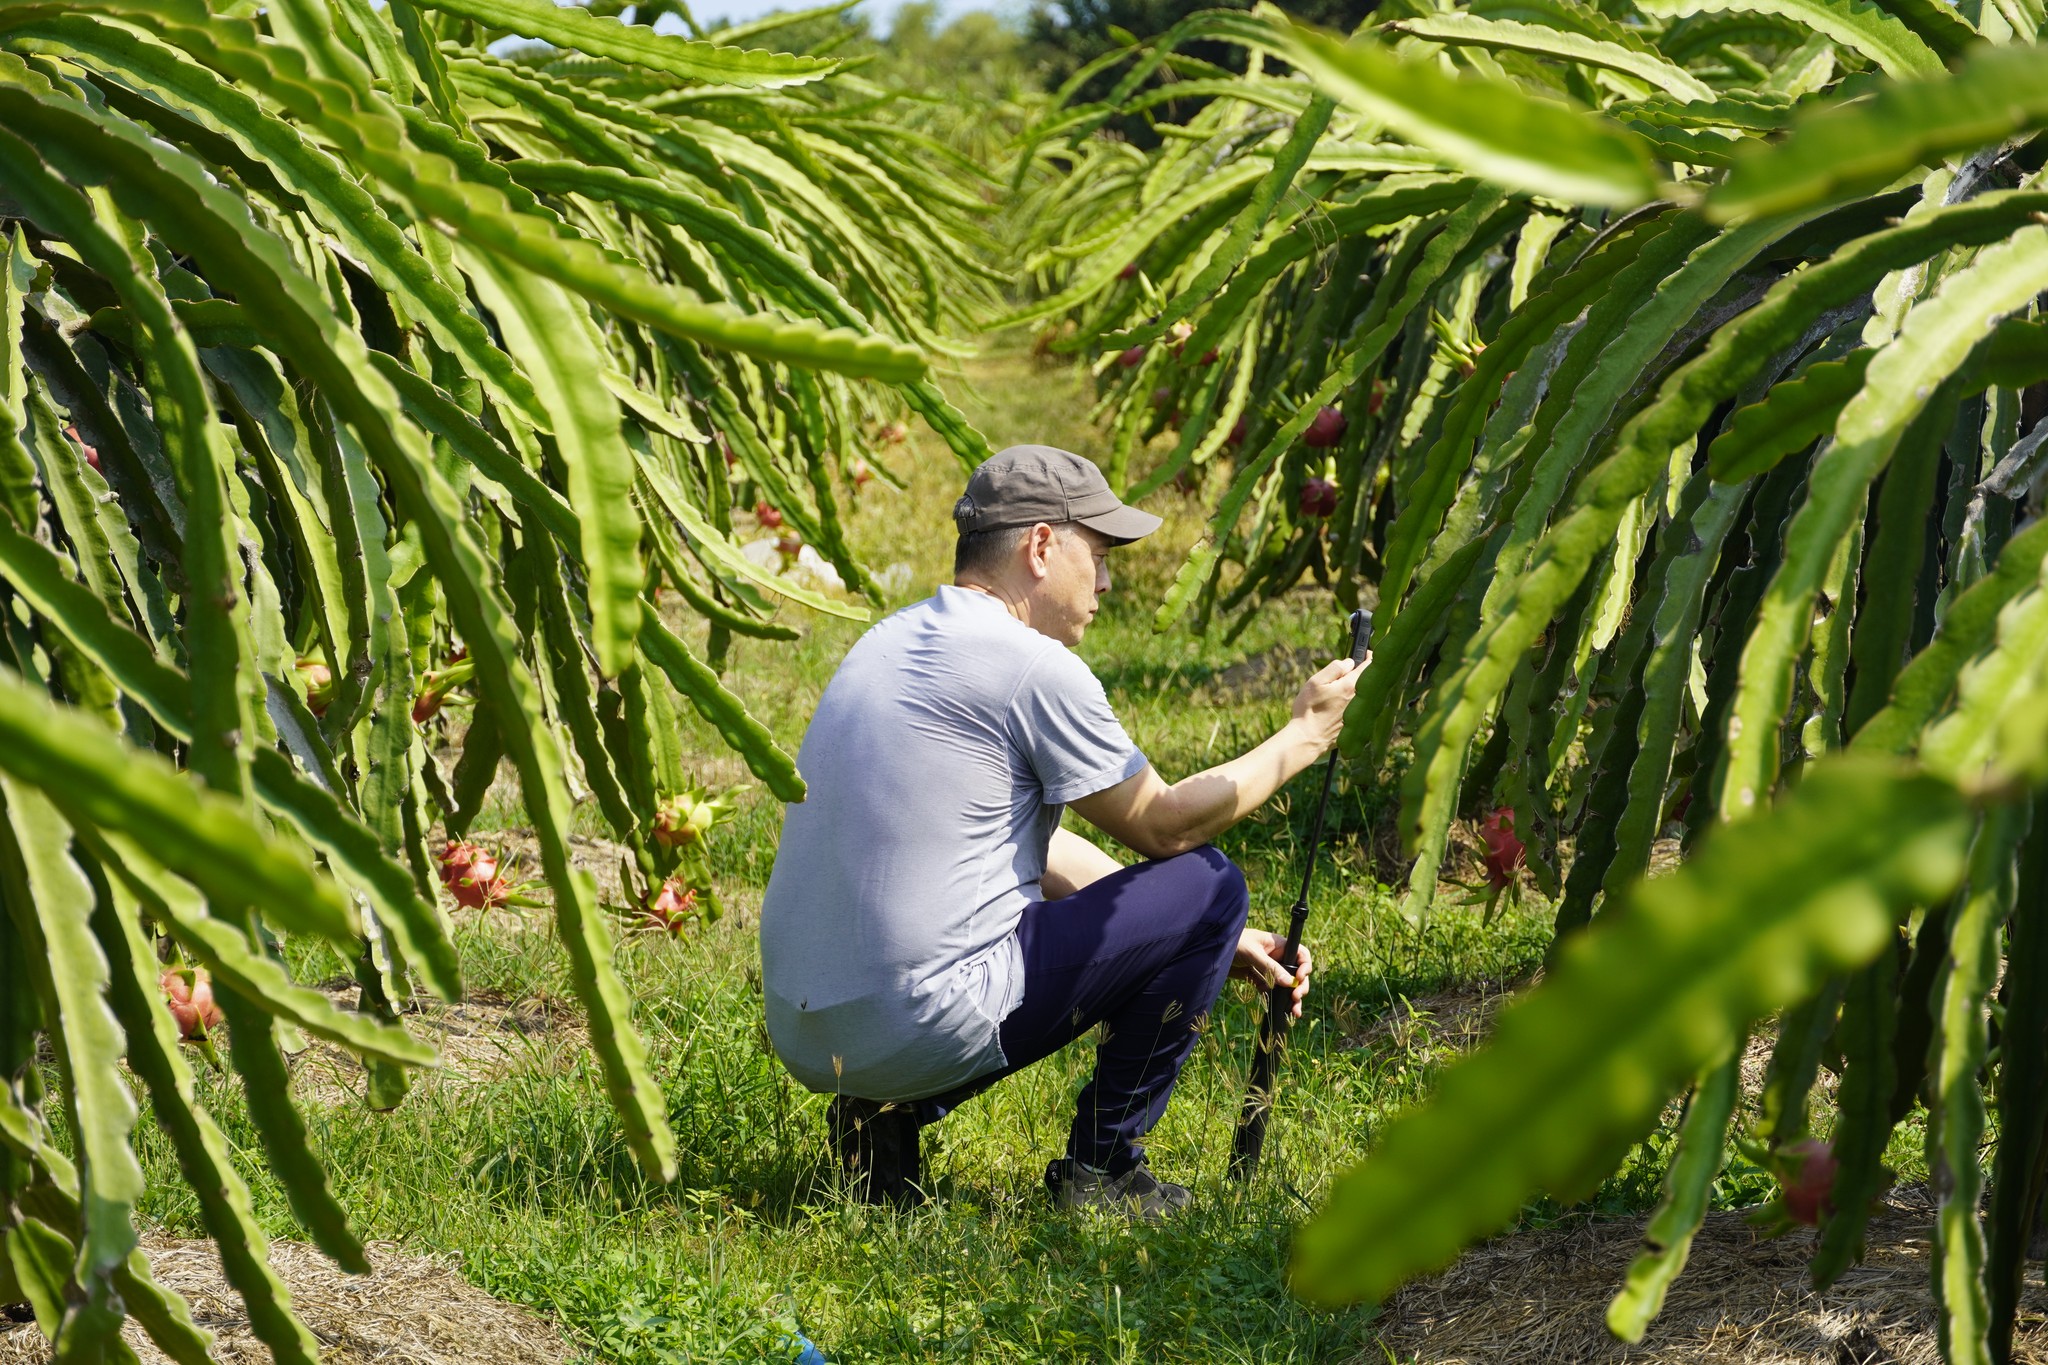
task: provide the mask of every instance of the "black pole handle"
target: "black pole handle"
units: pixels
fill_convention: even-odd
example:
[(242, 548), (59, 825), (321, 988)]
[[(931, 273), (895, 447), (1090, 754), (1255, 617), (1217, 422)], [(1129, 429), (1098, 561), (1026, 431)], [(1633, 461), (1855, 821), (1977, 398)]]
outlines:
[(1363, 665), (1369, 652), (1373, 629), (1373, 615), (1369, 610), (1360, 609), (1353, 612), (1347, 620), (1352, 634), (1352, 646), (1349, 658), (1354, 665)]
[[(1242, 1183), (1250, 1178), (1261, 1154), (1277, 1068), (1279, 1045), (1291, 1022), (1292, 987), (1276, 981), (1269, 991), (1244, 1102), (1234, 1137), (1229, 1177)], [(1323, 781), (1308, 844), (1300, 893), (1290, 911), (1288, 931), (1279, 961), (1290, 977), (1297, 971), (1300, 945), (1309, 912), (1309, 893), (1339, 757), (1333, 750), (1325, 766)], [(1373, 629), (1372, 613), (1361, 610), (1351, 613), (1351, 662), (1356, 666), (1366, 662)]]

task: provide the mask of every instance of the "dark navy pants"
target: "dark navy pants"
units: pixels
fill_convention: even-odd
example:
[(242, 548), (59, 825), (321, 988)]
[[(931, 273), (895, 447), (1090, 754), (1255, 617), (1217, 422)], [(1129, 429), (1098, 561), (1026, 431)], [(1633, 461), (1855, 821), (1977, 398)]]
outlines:
[(999, 1027), (1006, 1068), (916, 1104), (921, 1123), (933, 1122), (966, 1099), (1018, 1070), (1051, 1055), (1098, 1023), (1104, 1025), (1094, 1076), (1080, 1094), (1066, 1155), (1117, 1175), (1141, 1159), (1140, 1139), (1161, 1118), (1176, 1079), (1225, 983), (1248, 912), (1247, 884), (1235, 864), (1211, 846), (1171, 858), (1134, 864), (1065, 898), (1027, 906), (1017, 933), (1025, 962), (1022, 1000)]

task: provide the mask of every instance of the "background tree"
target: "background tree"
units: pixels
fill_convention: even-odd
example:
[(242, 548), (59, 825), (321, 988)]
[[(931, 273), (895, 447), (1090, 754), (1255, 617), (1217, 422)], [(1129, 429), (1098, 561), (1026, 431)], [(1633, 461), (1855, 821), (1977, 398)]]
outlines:
[[(1024, 21), (1024, 35), (1039, 54), (1052, 86), (1064, 82), (1096, 61), (1167, 32), (1194, 14), (1209, 10), (1250, 10), (1252, 0), (1046, 0), (1035, 0)], [(1146, 82), (1148, 88), (1215, 71), (1242, 73), (1246, 68), (1246, 49), (1236, 44), (1199, 38), (1176, 45), (1173, 56)], [(1380, 0), (1315, 0), (1283, 7), (1291, 18), (1347, 33), (1374, 12)], [(1157, 145), (1149, 118), (1119, 114), (1106, 127), (1142, 147)], [(1105, 99), (1118, 82), (1115, 72), (1103, 71), (1084, 77), (1071, 96), (1077, 103)], [(1165, 105), (1160, 116), (1178, 120), (1188, 117), (1204, 100), (1199, 96)]]

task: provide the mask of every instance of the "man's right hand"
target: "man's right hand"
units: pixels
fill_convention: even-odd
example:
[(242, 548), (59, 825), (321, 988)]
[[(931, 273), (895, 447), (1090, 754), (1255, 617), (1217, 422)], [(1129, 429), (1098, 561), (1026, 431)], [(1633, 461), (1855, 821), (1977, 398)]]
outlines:
[[(1320, 752), (1328, 750), (1337, 741), (1342, 729), (1344, 712), (1355, 692), (1364, 665), (1355, 666), (1346, 658), (1331, 662), (1310, 677), (1298, 693), (1293, 704), (1293, 722)], [(1370, 663), (1372, 655), (1368, 652), (1365, 663)]]
[(1113, 786), (1069, 803), (1074, 811), (1119, 842), (1148, 858), (1167, 858), (1204, 844), (1267, 801), (1286, 781), (1309, 766), (1335, 743), (1342, 729), (1344, 711), (1356, 690), (1360, 669), (1341, 659), (1315, 673), (1296, 696), (1292, 718), (1280, 732), (1250, 752), (1169, 786), (1152, 767)]

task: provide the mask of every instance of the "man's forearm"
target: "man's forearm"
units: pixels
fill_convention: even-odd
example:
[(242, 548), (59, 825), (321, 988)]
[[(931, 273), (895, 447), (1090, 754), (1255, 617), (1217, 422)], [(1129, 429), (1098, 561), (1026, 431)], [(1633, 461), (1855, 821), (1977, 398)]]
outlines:
[(1283, 784), (1313, 763), (1340, 736), (1343, 713), (1354, 693), (1356, 667), (1339, 659), (1312, 676), (1297, 697), (1293, 717), (1278, 733), (1243, 755), (1169, 785), (1150, 764), (1137, 775), (1071, 803), (1078, 814), (1115, 839), (1148, 858), (1172, 857), (1207, 843), (1271, 798)]
[(1055, 828), (1048, 849), (1046, 869), (1041, 879), (1041, 891), (1046, 900), (1062, 899), (1121, 869), (1122, 864), (1080, 835), (1066, 828)]
[(1323, 750), (1298, 722), (1291, 721), (1276, 734), (1245, 754), (1171, 784), (1162, 809), (1164, 831), (1174, 842), (1190, 849), (1208, 842), (1269, 800), (1286, 782), (1312, 764)]

